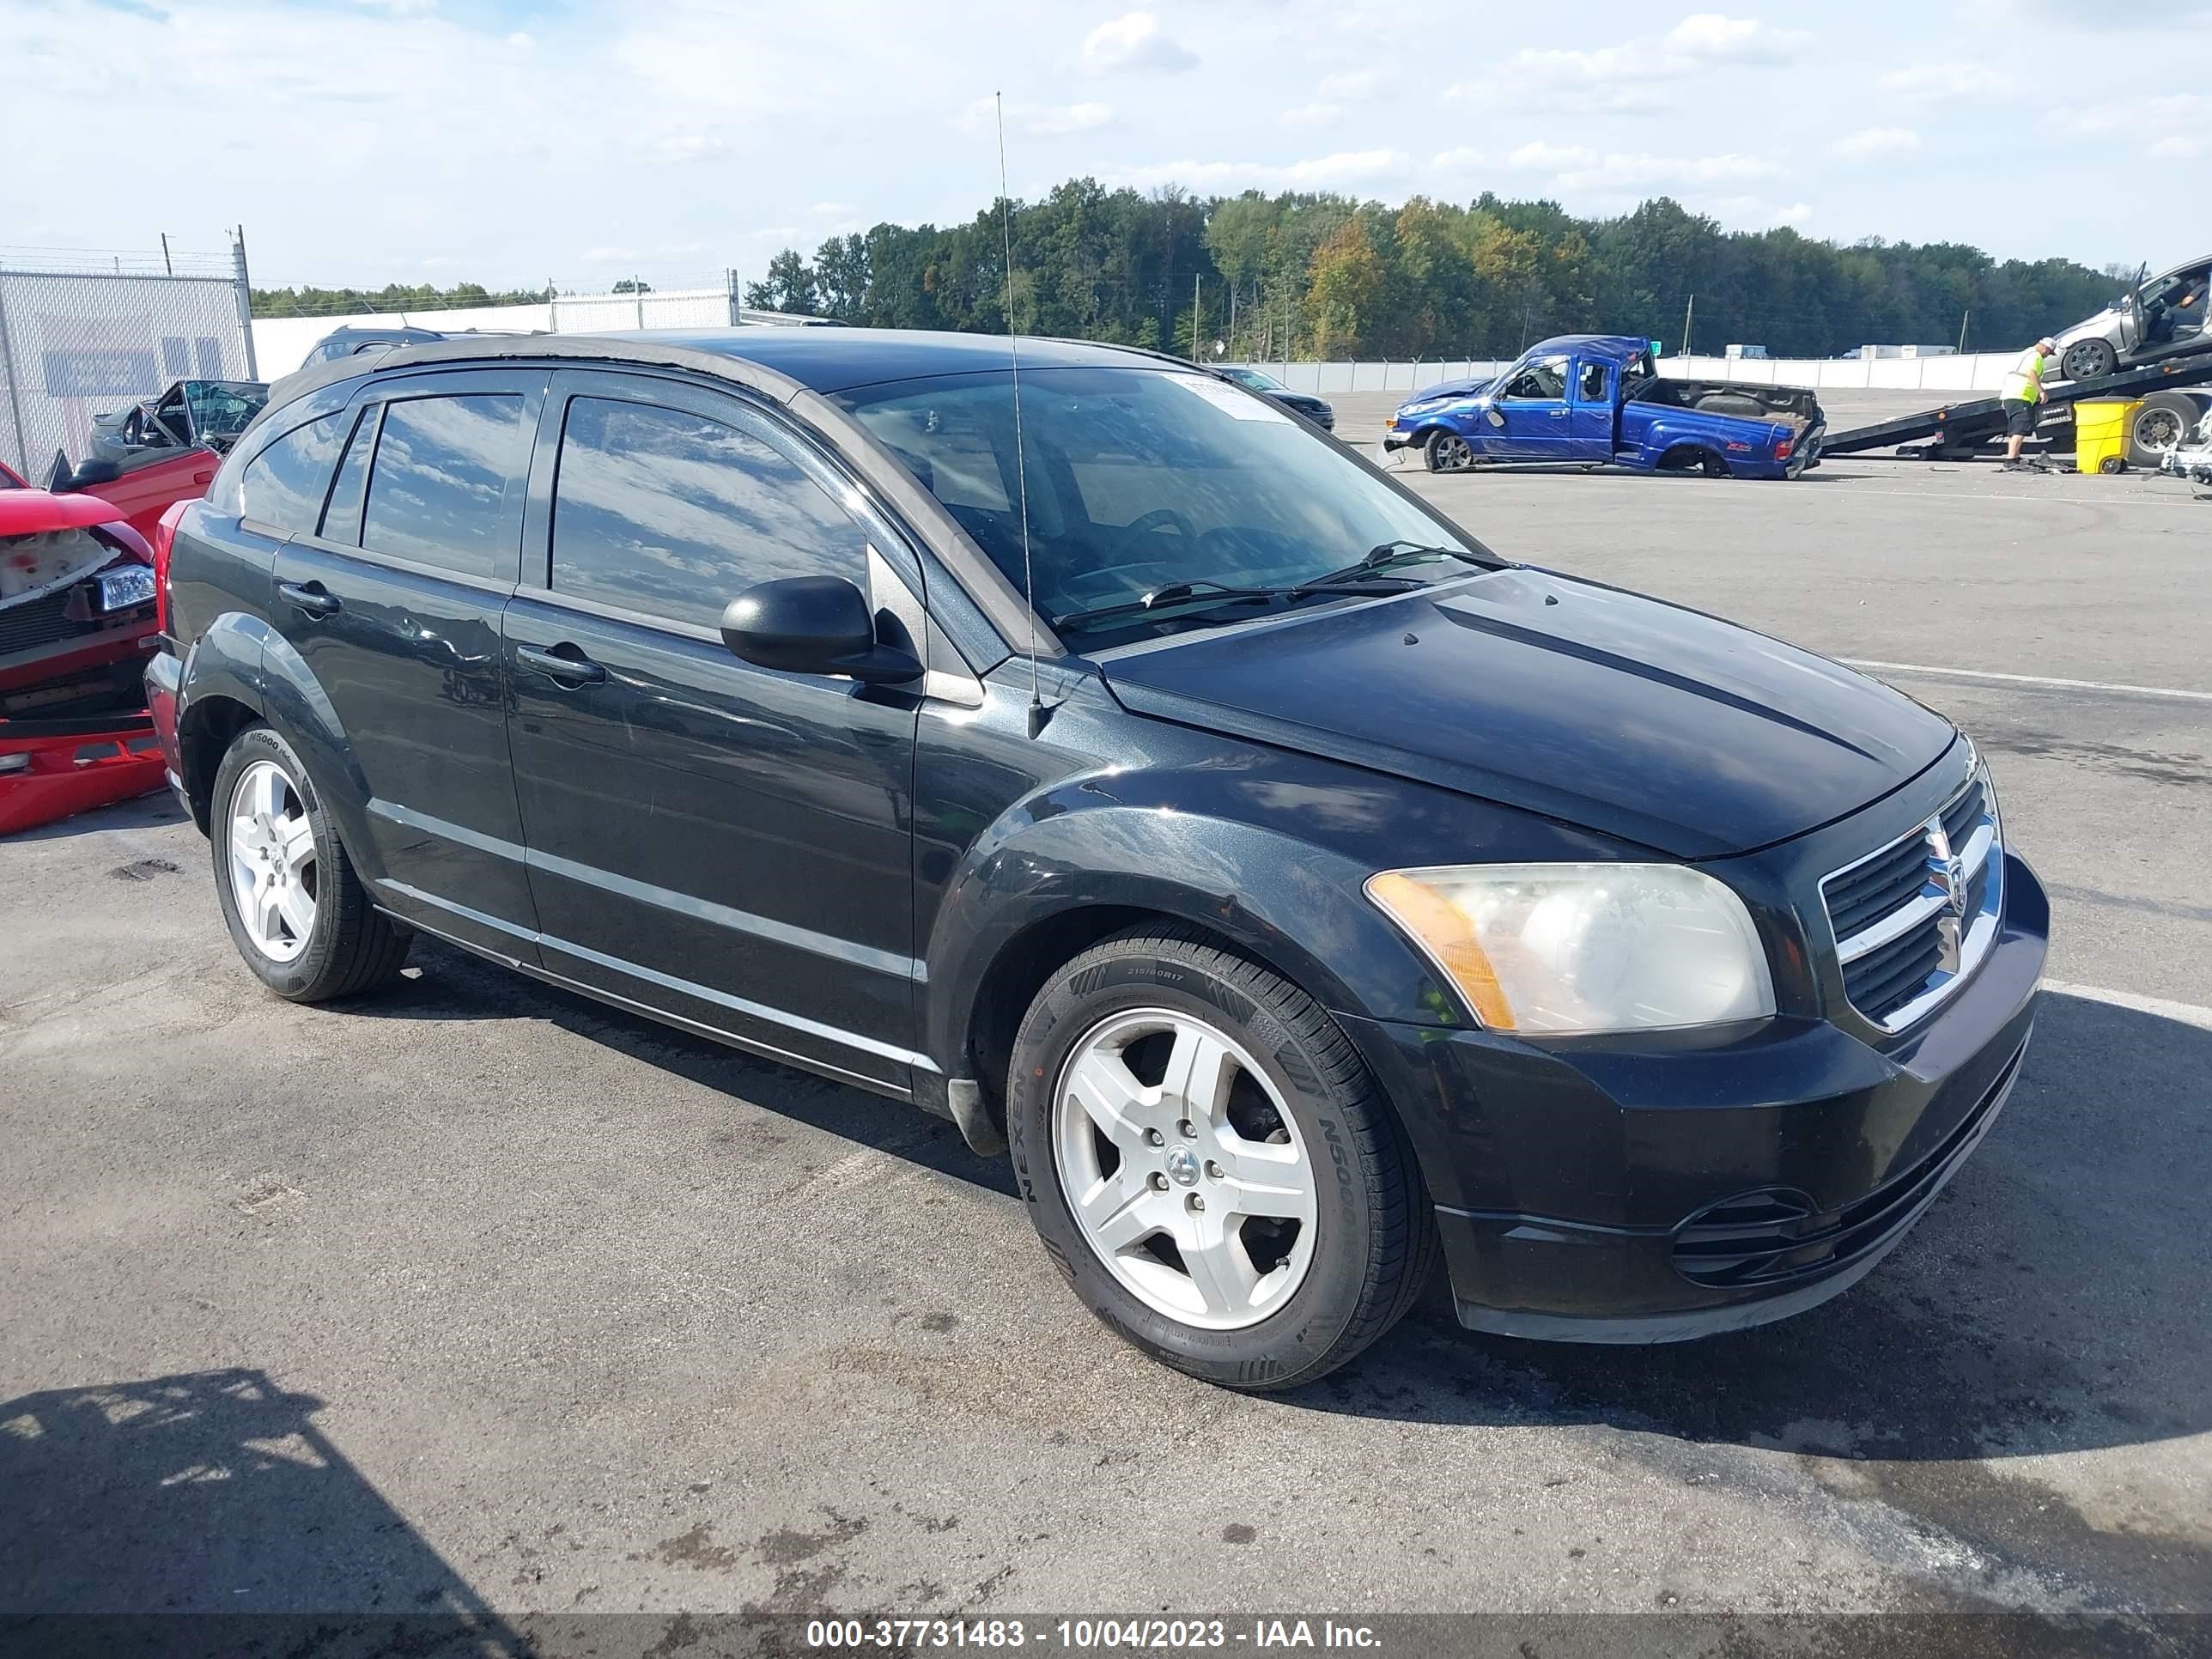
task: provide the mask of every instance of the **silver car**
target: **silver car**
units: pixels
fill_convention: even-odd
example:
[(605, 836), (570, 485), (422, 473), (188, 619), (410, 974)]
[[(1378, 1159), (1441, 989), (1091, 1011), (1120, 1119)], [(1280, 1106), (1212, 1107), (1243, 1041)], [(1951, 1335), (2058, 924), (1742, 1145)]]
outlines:
[(2212, 255), (2188, 262), (2146, 282), (2139, 272), (2136, 284), (2104, 310), (2056, 336), (2059, 378), (2070, 381), (2094, 378), (2201, 334), (2212, 279)]

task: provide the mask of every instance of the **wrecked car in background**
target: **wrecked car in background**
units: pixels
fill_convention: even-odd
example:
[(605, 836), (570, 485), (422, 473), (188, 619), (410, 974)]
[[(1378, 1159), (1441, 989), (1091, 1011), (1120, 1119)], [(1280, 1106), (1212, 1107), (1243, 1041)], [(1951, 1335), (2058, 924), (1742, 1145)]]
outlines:
[(204, 493), (224, 455), (267, 402), (269, 387), (260, 382), (190, 380), (175, 382), (156, 398), (94, 417), (89, 452), (74, 468), (58, 453), (47, 487), (56, 494), (95, 492), (149, 542), (164, 510), (177, 501), (197, 499)]
[(33, 489), (0, 466), (0, 719), (87, 714), (143, 705), (140, 680), (157, 630), (154, 563), (150, 543), (104, 497)]
[(2134, 284), (2102, 311), (2057, 335), (2058, 379), (2074, 382), (2110, 374), (2124, 365), (2154, 360), (2202, 337), (2212, 275), (2212, 256), (2199, 258), (2146, 281), (2142, 266)]
[(1648, 340), (1635, 337), (1565, 336), (1540, 343), (1497, 377), (1424, 388), (1386, 422), (1383, 448), (1416, 450), (1431, 471), (1462, 471), (1481, 460), (1612, 465), (1640, 471), (1696, 472), (1718, 477), (1793, 478), (1817, 462), (1826, 421), (1815, 393), (1808, 389), (1661, 378)]

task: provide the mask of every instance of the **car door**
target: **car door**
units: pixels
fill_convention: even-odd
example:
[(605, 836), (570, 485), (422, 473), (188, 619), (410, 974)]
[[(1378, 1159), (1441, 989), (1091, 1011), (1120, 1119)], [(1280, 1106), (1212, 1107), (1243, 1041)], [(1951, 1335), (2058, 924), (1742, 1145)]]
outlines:
[(308, 670), (343, 737), (340, 752), (307, 759), (317, 769), (349, 768), (364, 803), (366, 845), (357, 856), (380, 902), (397, 914), (514, 960), (536, 962), (535, 924), (508, 757), (500, 653), (500, 616), (515, 584), (532, 443), (549, 377), (543, 368), (437, 373), (376, 382), (345, 412), (344, 453), (318, 519), (276, 552), (272, 622)]
[(1572, 459), (1582, 460), (1610, 460), (1614, 451), (1615, 423), (1614, 366), (1601, 361), (1577, 359), (1573, 376), (1573, 395), (1568, 422), (1567, 446)]
[(543, 420), (533, 480), (529, 569), (506, 618), (511, 741), (545, 966), (598, 991), (663, 1011), (763, 1051), (799, 1057), (880, 1087), (905, 1090), (916, 1057), (910, 810), (913, 755), (920, 696), (912, 691), (768, 670), (738, 659), (721, 641), (718, 623), (727, 603), (756, 582), (793, 575), (842, 575), (921, 629), (919, 574), (905, 546), (823, 453), (777, 416), (734, 393), (651, 374), (578, 370), (559, 373)]
[(1492, 409), (1502, 419), (1502, 426), (1495, 423), (1488, 453), (1509, 459), (1541, 461), (1569, 459), (1570, 408), (1566, 396), (1570, 359), (1563, 355), (1534, 360), (1513, 373), (1495, 399)]

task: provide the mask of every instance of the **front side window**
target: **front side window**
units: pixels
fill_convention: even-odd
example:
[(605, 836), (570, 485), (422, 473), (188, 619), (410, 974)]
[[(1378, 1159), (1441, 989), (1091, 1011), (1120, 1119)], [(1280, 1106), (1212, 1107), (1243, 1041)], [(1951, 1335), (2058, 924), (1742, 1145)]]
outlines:
[[(727, 603), (757, 582), (787, 576), (830, 574), (864, 581), (868, 536), (861, 526), (805, 471), (763, 440), (731, 424), (682, 410), (623, 401), (578, 397), (568, 406), (560, 451), (553, 514), (551, 581), (554, 592), (678, 622), (715, 628)], [(945, 477), (958, 479), (974, 457), (951, 457)]]
[(367, 550), (465, 574), (495, 578), (508, 571), (515, 544), (506, 511), (508, 490), (521, 490), (529, 445), (522, 424), (524, 399), (516, 394), (465, 394), (406, 399), (388, 405), (370, 476), (361, 541)]
[[(1124, 603), (1179, 581), (1278, 587), (1338, 570), (1382, 544), (1401, 541), (1480, 552), (1480, 547), (1372, 475), (1336, 446), (1269, 404), (1200, 374), (1140, 368), (1029, 369), (1021, 374), (1021, 447), (1026, 475), (1017, 475), (1012, 389), (1006, 374), (962, 374), (858, 389), (841, 402), (933, 493), (1018, 592), (1024, 582), (1018, 476), (1025, 477), (1036, 609), (1048, 619)], [(1165, 614), (1092, 631), (1057, 623), (1071, 638), (1133, 637), (1184, 623)], [(1405, 568), (1407, 576), (1461, 573), (1457, 560)]]
[(241, 516), (283, 532), (313, 535), (348, 428), (348, 416), (342, 412), (308, 423), (265, 446), (246, 466), (240, 481)]
[(1568, 360), (1564, 356), (1540, 360), (1530, 364), (1516, 375), (1500, 394), (1504, 399), (1558, 400), (1565, 398)]

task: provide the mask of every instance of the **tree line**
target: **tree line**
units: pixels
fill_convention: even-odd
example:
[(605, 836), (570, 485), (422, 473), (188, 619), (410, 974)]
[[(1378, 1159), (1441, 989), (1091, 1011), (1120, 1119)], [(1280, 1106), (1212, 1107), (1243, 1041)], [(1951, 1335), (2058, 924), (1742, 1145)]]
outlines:
[[(1735, 233), (1664, 197), (1612, 219), (1578, 218), (1551, 201), (1505, 201), (1487, 191), (1465, 206), (1418, 197), (1396, 208), (1332, 194), (1291, 192), (1203, 198), (1171, 187), (1147, 195), (1081, 178), (1059, 185), (1040, 202), (1011, 204), (1013, 317), (1022, 331), (1231, 358), (1505, 358), (1547, 335), (1583, 331), (1642, 335), (1680, 351), (1687, 313), (1693, 349), (1717, 352), (1727, 343), (1761, 343), (1777, 356), (1830, 356), (1865, 343), (1959, 344), (1970, 350), (2009, 349), (2088, 315), (2111, 300), (2116, 276), (2063, 258), (1999, 261), (1962, 243), (1827, 242), (1785, 228)], [(811, 258), (787, 247), (744, 291), (747, 305), (878, 326), (1004, 331), (1007, 323), (1006, 253), (998, 203), (961, 226), (878, 226), (823, 241)]]

